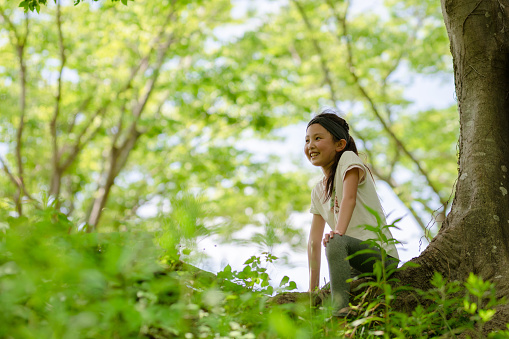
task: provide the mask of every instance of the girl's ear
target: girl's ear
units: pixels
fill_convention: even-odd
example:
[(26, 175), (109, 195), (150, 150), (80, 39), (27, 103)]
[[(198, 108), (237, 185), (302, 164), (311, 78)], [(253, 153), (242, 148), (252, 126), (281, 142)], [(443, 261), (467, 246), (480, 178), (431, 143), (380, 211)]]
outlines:
[(345, 148), (347, 143), (345, 139), (343, 139), (339, 140), (336, 144), (336, 152), (340, 152), (341, 151)]

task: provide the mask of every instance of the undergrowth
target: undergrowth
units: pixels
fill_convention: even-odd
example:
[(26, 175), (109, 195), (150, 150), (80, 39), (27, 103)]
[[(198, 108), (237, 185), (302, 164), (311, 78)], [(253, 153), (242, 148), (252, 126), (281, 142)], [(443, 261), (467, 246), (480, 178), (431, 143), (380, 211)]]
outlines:
[[(184, 251), (178, 246), (203, 231), (191, 216), (181, 223), (169, 217), (158, 232), (83, 233), (51, 204), (41, 210), (33, 210), (29, 216), (17, 218), (8, 216), (6, 204), (0, 206), (0, 310), (0, 338), (303, 338), (342, 337), (348, 333), (358, 338), (419, 338), (454, 337), (468, 329), (481, 334), (482, 326), (493, 317), (497, 302), (493, 285), (472, 274), (465, 282), (448, 281), (436, 273), (432, 281), (433, 290), (414, 292), (430, 302), (419, 306), (410, 314), (398, 312), (391, 305), (405, 287), (396, 288), (391, 274), (397, 269), (394, 265), (384, 269), (385, 251), (381, 262), (377, 262), (372, 276), (361, 287), (365, 289), (352, 304), (359, 316), (344, 322), (330, 316), (331, 310), (325, 306), (311, 307), (309, 300), (279, 306), (269, 301), (274, 294), (293, 290), (297, 287), (287, 276), (277, 285), (272, 284), (265, 265), (278, 259), (270, 253), (249, 257), (241, 271), (235, 271), (228, 265), (216, 276), (187, 268), (181, 261)], [(379, 236), (373, 243), (388, 242), (379, 229), (395, 225), (379, 225), (373, 228)], [(509, 330), (489, 334), (491, 338), (509, 338)], [(186, 213), (184, 208), (177, 213)]]

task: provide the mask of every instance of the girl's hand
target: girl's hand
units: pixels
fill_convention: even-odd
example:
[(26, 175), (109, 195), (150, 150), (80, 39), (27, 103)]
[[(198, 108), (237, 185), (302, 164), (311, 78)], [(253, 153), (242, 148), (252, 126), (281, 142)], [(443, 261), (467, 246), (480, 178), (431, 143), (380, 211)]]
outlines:
[(338, 231), (334, 230), (327, 233), (326, 233), (324, 237), (323, 242), (324, 247), (326, 247), (326, 245), (334, 236), (336, 234), (340, 236), (344, 235), (342, 234)]

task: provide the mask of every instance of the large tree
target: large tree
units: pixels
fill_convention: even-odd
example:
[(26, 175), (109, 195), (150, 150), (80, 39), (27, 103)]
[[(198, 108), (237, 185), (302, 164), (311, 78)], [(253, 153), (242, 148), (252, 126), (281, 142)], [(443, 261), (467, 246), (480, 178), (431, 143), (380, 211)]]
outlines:
[[(451, 210), (438, 234), (423, 253), (413, 261), (421, 266), (400, 273), (401, 282), (425, 289), (429, 287), (429, 280), (435, 271), (454, 280), (464, 280), (470, 272), (496, 283), (498, 297), (509, 297), (509, 172), (509, 11), (509, 0), (492, 1), (474, 0), (465, 1), (453, 0), (442, 0), (443, 14), (450, 40), (451, 52), (453, 56), (455, 81), (461, 126), (459, 145), (459, 170), (455, 196)], [(486, 329), (503, 328), (509, 317), (509, 304), (499, 306), (495, 316)]]

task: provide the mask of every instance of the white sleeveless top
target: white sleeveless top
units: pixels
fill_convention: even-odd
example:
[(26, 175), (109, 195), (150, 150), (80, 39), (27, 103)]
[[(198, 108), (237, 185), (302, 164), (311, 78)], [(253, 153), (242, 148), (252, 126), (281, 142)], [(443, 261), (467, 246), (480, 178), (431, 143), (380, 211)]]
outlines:
[[(354, 209), (350, 223), (345, 234), (352, 237), (362, 240), (378, 238), (375, 233), (362, 227), (365, 224), (373, 226), (377, 226), (378, 224), (375, 216), (366, 209), (365, 205), (377, 212), (381, 220), (381, 226), (386, 225), (386, 219), (379, 199), (375, 187), (374, 182), (366, 166), (358, 156), (353, 151), (347, 151), (342, 154), (336, 170), (335, 182), (333, 196), (328, 200), (324, 202), (325, 194), (325, 184), (323, 179), (313, 188), (311, 195), (311, 205), (310, 212), (314, 214), (318, 214), (322, 216), (333, 231), (338, 221), (339, 209), (341, 203), (343, 190), (343, 181), (348, 170), (355, 168), (359, 168), (359, 183), (357, 192), (356, 205)], [(394, 244), (382, 245), (389, 255), (395, 258), (399, 258), (396, 248)], [(388, 229), (384, 229), (383, 234), (389, 239), (394, 238)]]

